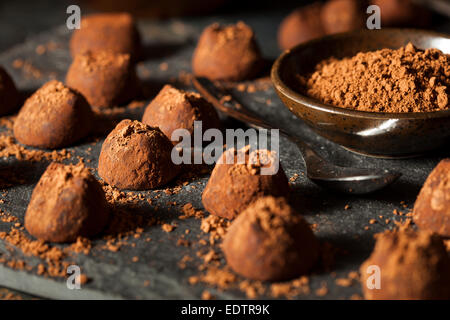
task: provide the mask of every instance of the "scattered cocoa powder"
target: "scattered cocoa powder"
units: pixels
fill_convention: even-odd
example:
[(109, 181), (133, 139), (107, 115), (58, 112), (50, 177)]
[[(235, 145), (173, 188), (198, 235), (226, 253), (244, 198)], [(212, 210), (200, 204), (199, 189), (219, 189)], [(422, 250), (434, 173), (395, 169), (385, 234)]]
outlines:
[(209, 233), (210, 237), (209, 241), (211, 245), (215, 245), (214, 244), (217, 240), (221, 239), (225, 236), (228, 226), (229, 228), (230, 223), (228, 220), (213, 215), (209, 215), (209, 216), (203, 219), (202, 220), (200, 228), (204, 233)]
[(17, 143), (13, 137), (9, 135), (5, 134), (0, 134), (0, 157), (9, 157), (13, 156), (20, 160), (24, 160), (36, 162), (44, 160), (56, 161), (60, 161), (71, 158), (71, 154), (67, 149), (63, 149), (59, 151), (53, 150), (55, 151), (49, 152), (40, 150), (28, 149), (21, 145)]
[(0, 300), (23, 300), (23, 298), (19, 295), (17, 295), (6, 289), (2, 288), (0, 290)]
[(430, 49), (422, 50), (415, 48), (413, 44), (409, 44), (396, 50), (386, 49), (370, 52), (361, 52), (352, 57), (342, 59), (330, 58), (319, 63), (315, 68), (315, 72), (305, 77), (299, 76), (303, 90), (306, 94), (323, 102), (334, 106), (362, 111), (395, 113), (404, 112), (428, 112), (448, 109), (450, 96), (450, 55), (442, 53), (439, 49)]
[(203, 291), (201, 296), (202, 300), (211, 300), (215, 299), (214, 297), (209, 291), (205, 290), (206, 291)]
[(161, 227), (163, 231), (168, 232), (166, 233), (172, 232), (175, 228), (175, 226), (170, 224), (163, 224)]

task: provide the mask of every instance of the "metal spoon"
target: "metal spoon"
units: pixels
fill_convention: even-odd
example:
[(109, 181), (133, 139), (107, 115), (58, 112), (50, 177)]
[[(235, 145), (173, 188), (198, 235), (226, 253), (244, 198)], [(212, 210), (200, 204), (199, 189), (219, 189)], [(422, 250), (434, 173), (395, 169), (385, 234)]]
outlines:
[[(364, 194), (376, 191), (390, 184), (400, 177), (400, 173), (387, 170), (344, 167), (335, 165), (326, 160), (317, 154), (311, 146), (282, 129), (279, 129), (280, 134), (286, 137), (296, 144), (302, 155), (306, 168), (307, 177), (319, 185), (345, 193), (358, 194)], [(231, 117), (244, 123), (251, 127), (258, 129), (278, 129), (246, 110), (232, 97), (206, 78), (201, 78), (193, 77), (192, 81), (197, 90), (217, 109)]]

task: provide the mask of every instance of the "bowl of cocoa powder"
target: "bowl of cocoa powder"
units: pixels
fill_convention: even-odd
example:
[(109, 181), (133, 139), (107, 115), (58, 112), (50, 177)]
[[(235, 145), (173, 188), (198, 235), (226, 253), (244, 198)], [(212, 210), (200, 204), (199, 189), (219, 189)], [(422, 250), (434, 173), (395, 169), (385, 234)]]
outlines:
[(382, 29), (357, 31), (329, 36), (304, 43), (284, 52), (274, 63), (271, 74), (274, 87), (284, 104), (315, 131), (322, 136), (354, 152), (377, 157), (396, 158), (417, 156), (442, 146), (450, 141), (450, 36), (428, 31), (408, 29)]

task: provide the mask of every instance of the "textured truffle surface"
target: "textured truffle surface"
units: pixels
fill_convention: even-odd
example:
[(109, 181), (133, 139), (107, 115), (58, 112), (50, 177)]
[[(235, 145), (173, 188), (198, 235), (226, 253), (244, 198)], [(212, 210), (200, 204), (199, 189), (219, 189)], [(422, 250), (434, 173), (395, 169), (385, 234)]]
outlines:
[[(437, 235), (426, 231), (401, 230), (399, 231), (388, 231), (377, 235), (377, 241), (373, 252), (360, 268), (362, 286), (365, 298), (373, 300), (384, 299), (390, 300), (405, 299), (411, 300), (416, 299), (450, 299), (450, 260), (441, 238)], [(380, 267), (380, 289), (369, 289), (366, 281), (373, 282), (368, 278), (373, 274), (368, 272), (368, 267), (373, 265)]]
[(330, 0), (326, 3), (325, 3), (322, 9), (320, 19), (321, 17), (323, 28), (327, 34), (346, 32), (365, 27), (365, 8), (360, 0)]
[(173, 164), (171, 157), (172, 144), (168, 138), (157, 128), (153, 128), (138, 121), (122, 120), (107, 137), (103, 144), (99, 158), (98, 171), (99, 175), (109, 184), (122, 189), (138, 190), (151, 189), (165, 184), (174, 178), (180, 171), (179, 167)]
[(262, 67), (262, 60), (259, 47), (256, 42), (253, 30), (241, 21), (236, 24), (232, 25), (222, 26), (216, 23), (209, 26), (202, 32), (193, 55), (192, 64), (193, 71), (195, 75), (208, 78), (214, 80), (222, 80), (239, 81), (255, 77)]
[(141, 53), (141, 48), (140, 37), (133, 18), (129, 13), (102, 13), (83, 16), (80, 29), (75, 30), (70, 41), (70, 50), (73, 57), (80, 53), (84, 53), (88, 51), (108, 51), (116, 53), (129, 54), (134, 61)]
[(175, 88), (170, 85), (165, 85), (159, 93), (147, 107), (143, 116), (142, 122), (153, 127), (158, 127), (170, 140), (173, 132), (178, 129), (187, 129), (193, 138), (194, 128), (194, 121), (202, 121), (202, 131), (212, 128), (221, 128), (219, 117), (213, 106), (198, 94), (191, 92), (186, 92)]
[(29, 146), (53, 149), (71, 145), (81, 139), (87, 136), (91, 130), (93, 121), (93, 114), (89, 105), (85, 98), (76, 91), (69, 88), (59, 81), (53, 80), (45, 84), (26, 100), (17, 117), (14, 124), (14, 133), (15, 137), (19, 142)]
[(20, 95), (12, 79), (3, 67), (0, 66), (0, 116), (6, 115), (15, 111), (19, 104), (20, 99)]
[(32, 196), (25, 215), (25, 227), (29, 233), (40, 240), (54, 242), (73, 242), (78, 236), (90, 237), (100, 232), (106, 225), (109, 215), (109, 210), (103, 189), (88, 169), (81, 165), (65, 165), (57, 163), (52, 163), (47, 168), (33, 191)]
[(261, 198), (249, 206), (234, 220), (228, 230), (223, 243), (223, 250), (228, 264), (237, 273), (250, 279), (276, 281), (289, 279), (307, 273), (317, 261), (319, 249), (318, 242), (306, 221), (290, 207), (284, 198), (275, 198), (270, 196)]
[(110, 107), (128, 102), (135, 97), (139, 92), (139, 87), (134, 65), (131, 63), (129, 54), (116, 54), (105, 51), (89, 52), (78, 54), (74, 59), (66, 75), (66, 84), (82, 93), (90, 104), (97, 107)]
[(289, 49), (301, 43), (323, 36), (325, 33), (321, 24), (320, 16), (322, 5), (318, 2), (313, 4), (299, 8), (290, 13), (281, 23), (278, 32), (278, 42), (281, 49)]
[(414, 207), (414, 221), (420, 228), (435, 232), (445, 237), (450, 237), (450, 159), (445, 159), (440, 162), (430, 174), (424, 184), (416, 200)]
[[(211, 176), (202, 194), (202, 202), (206, 210), (212, 214), (229, 219), (233, 219), (247, 207), (251, 203), (261, 197), (266, 195), (279, 196), (287, 196), (290, 190), (287, 178), (280, 164), (277, 172), (273, 171), (274, 174), (261, 174), (261, 170), (265, 168), (270, 170), (275, 169), (278, 157), (275, 153), (267, 150), (258, 150), (250, 151), (248, 146), (237, 151), (234, 149), (230, 149), (223, 153), (212, 172)], [(227, 162), (227, 158), (233, 160)], [(241, 159), (246, 161), (237, 161)]]

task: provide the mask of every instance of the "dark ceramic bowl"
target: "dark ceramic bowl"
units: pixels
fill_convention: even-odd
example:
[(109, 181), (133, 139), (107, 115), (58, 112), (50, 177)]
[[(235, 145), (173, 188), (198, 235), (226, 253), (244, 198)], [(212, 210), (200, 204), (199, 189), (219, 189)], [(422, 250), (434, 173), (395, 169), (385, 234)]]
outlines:
[(448, 54), (450, 53), (450, 36), (427, 31), (407, 29), (384, 29), (380, 30), (364, 30), (328, 36), (299, 45), (292, 49), (286, 51), (277, 59), (272, 68), (271, 77), (275, 88), (283, 103), (296, 115), (302, 119), (316, 132), (322, 136), (354, 152), (377, 157), (395, 158), (416, 156), (438, 147), (449, 141), (450, 133), (450, 110), (422, 113), (384, 113), (357, 111), (333, 106), (325, 104), (313, 98), (308, 97), (299, 92), (299, 84), (294, 75), (299, 74), (305, 75), (313, 71), (315, 65), (322, 60), (333, 56), (337, 58), (352, 56), (361, 51), (370, 51), (386, 48), (396, 49), (410, 42), (420, 49), (436, 48)]

